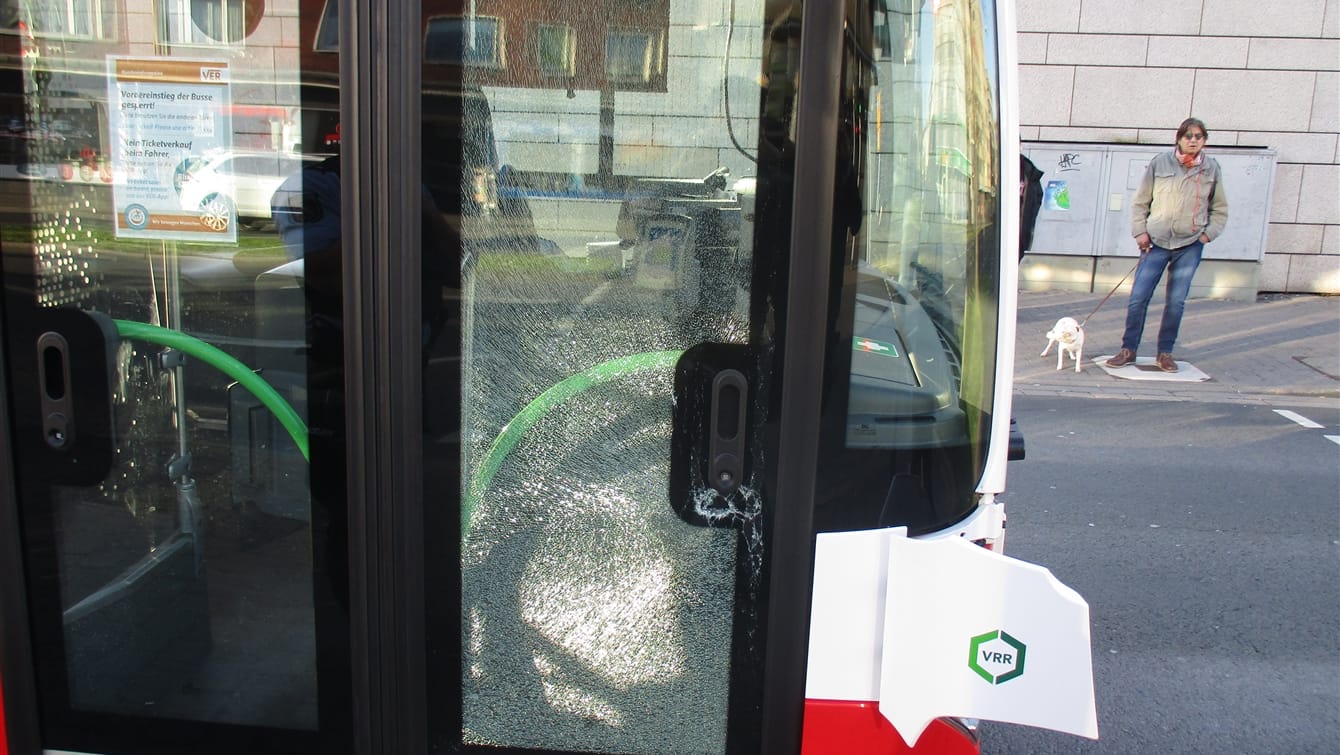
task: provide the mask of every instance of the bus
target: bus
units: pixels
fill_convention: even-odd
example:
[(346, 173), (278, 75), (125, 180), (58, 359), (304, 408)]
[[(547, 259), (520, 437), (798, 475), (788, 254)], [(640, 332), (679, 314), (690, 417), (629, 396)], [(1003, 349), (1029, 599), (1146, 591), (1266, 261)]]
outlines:
[[(0, 172), (0, 753), (687, 753), (978, 753), (980, 718), (1096, 735), (1086, 603), (1042, 568), (1004, 556), (1006, 464), (1024, 455), (1010, 406), (1019, 230), (1013, 4), (1007, 0), (699, 1), (442, 0), (381, 4), (352, 0), (74, 0), (17, 4), (0, 23), (0, 88), (18, 165), (54, 166), (69, 158), (70, 138), (36, 138), (81, 112), (78, 141), (95, 149), (97, 181)], [(268, 212), (181, 198), (205, 156), (261, 149), (296, 157), (270, 193)]]

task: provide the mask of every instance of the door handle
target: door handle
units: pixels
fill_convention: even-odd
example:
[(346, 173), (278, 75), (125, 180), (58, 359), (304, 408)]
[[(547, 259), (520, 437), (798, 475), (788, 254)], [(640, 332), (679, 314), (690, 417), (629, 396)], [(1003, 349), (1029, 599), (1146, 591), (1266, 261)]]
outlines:
[(740, 344), (700, 343), (687, 350), (677, 362), (674, 390), (669, 489), (670, 502), (681, 519), (702, 526), (739, 526), (756, 507), (756, 496), (748, 490), (751, 472), (750, 391), (754, 359), (748, 347)]
[(66, 308), (37, 309), (30, 318), (31, 328), (23, 338), (31, 350), (20, 360), (16, 360), (14, 390), (19, 396), (36, 397), (38, 401), (26, 400), (15, 415), (17, 449), (38, 477), (50, 483), (66, 485), (93, 485), (104, 481), (114, 461), (116, 426), (113, 409), (118, 337), (113, 321), (102, 313)]
[(47, 331), (38, 336), (36, 345), (42, 433), (48, 446), (59, 451), (67, 450), (74, 444), (76, 428), (73, 397), (69, 388), (71, 384), (70, 363), (70, 350), (68, 342), (59, 332)]
[(709, 465), (707, 478), (709, 485), (723, 495), (733, 493), (743, 478), (744, 445), (748, 384), (744, 375), (736, 369), (726, 369), (718, 373), (713, 381), (711, 399), (709, 444), (708, 453)]

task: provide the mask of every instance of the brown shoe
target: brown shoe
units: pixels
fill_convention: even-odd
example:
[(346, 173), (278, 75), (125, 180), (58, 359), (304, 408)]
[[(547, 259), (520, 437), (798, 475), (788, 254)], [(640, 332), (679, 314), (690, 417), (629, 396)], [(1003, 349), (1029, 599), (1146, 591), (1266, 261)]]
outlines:
[(1160, 370), (1171, 373), (1176, 373), (1179, 369), (1171, 353), (1164, 352), (1158, 354), (1156, 358), (1156, 364)]
[(1126, 348), (1121, 348), (1117, 354), (1107, 360), (1105, 364), (1110, 367), (1118, 368), (1133, 363), (1136, 359), (1136, 355), (1134, 351)]

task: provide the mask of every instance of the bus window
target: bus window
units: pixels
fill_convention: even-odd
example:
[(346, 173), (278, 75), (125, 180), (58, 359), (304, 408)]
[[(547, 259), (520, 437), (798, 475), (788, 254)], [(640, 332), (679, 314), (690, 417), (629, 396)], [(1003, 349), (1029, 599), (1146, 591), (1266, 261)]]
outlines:
[(1000, 180), (994, 11), (992, 2), (923, 4), (895, 1), (874, 6), (874, 14), (848, 36), (839, 154), (850, 158), (839, 162), (836, 218), (848, 217), (855, 203), (841, 197), (859, 197), (860, 213), (849, 221), (842, 256), (846, 270), (829, 380), (845, 401), (845, 423), (837, 425), (838, 401), (830, 408), (833, 462), (817, 517), (821, 530), (907, 525), (915, 532), (937, 529), (967, 515), (975, 506), (974, 490), (984, 465), (994, 392)]

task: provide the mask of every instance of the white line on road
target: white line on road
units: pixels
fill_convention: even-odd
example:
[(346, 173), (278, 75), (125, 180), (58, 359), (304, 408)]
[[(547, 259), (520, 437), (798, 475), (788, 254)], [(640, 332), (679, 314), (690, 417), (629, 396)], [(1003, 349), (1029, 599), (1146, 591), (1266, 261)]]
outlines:
[(1324, 437), (1334, 442), (1338, 445), (1340, 445), (1340, 435), (1325, 435)]
[(1275, 412), (1283, 417), (1292, 421), (1306, 428), (1315, 429), (1323, 428), (1324, 425), (1317, 423), (1290, 410), (1277, 410)]

